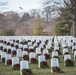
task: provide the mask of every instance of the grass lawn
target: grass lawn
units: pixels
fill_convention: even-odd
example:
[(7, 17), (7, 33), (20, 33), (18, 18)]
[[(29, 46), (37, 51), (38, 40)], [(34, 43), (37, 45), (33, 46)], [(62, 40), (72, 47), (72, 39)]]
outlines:
[[(50, 70), (52, 69), (49, 68), (45, 69), (39, 69), (37, 64), (29, 64), (31, 71), (32, 69), (33, 75), (76, 75), (76, 61), (74, 62), (75, 64), (73, 67), (66, 67), (64, 66), (64, 62), (63, 55), (59, 55), (60, 61), (60, 68), (65, 72), (63, 73), (56, 73), (52, 74)], [(20, 75), (20, 71), (18, 70), (13, 70), (11, 65), (9, 65), (5, 66), (3, 62), (2, 64), (0, 61), (0, 75)], [(72, 61), (74, 59), (73, 56), (72, 52), (71, 51), (70, 49), (69, 51), (72, 56)], [(50, 59), (48, 60), (47, 61), (50, 68), (50, 64), (51, 62), (50, 63), (51, 59)], [(51, 56), (51, 53), (50, 54)]]

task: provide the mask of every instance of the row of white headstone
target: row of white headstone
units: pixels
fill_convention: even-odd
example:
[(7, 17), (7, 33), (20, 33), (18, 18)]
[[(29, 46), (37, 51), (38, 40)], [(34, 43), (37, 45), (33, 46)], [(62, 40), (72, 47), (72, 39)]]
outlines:
[[(66, 61), (67, 59), (70, 59), (71, 60), (71, 55), (70, 54), (65, 54), (67, 52), (68, 53), (69, 51), (68, 48), (64, 48), (68, 46), (68, 47), (72, 47), (72, 53), (74, 49), (76, 49), (76, 46), (73, 44), (76, 43), (76, 41), (73, 40), (74, 38), (73, 37), (69, 39), (69, 37), (66, 37), (64, 38), (64, 37), (58, 37), (58, 39), (56, 38), (54, 39), (54, 46), (57, 47), (56, 49), (59, 50), (59, 44), (58, 44), (58, 40), (61, 43), (62, 49), (64, 50), (62, 52), (63, 52), (63, 56), (64, 56), (64, 61)], [(51, 73), (53, 73), (53, 70), (52, 67), (59, 67), (59, 59), (56, 58), (53, 58), (51, 59)], [(52, 52), (52, 57), (54, 57), (54, 56), (58, 56), (58, 52), (57, 51), (54, 51)], [(75, 57), (76, 57), (76, 51), (74, 51), (74, 61), (75, 61)], [(64, 62), (64, 66), (65, 66), (65, 62)], [(75, 40), (76, 40), (76, 39)], [(72, 41), (71, 40), (72, 40)], [(67, 42), (66, 42), (67, 41)], [(55, 50), (55, 49), (54, 49)]]
[[(58, 52), (56, 51), (55, 50), (59, 50), (58, 41), (57, 38), (55, 37), (56, 39), (54, 41), (55, 42), (55, 48), (54, 48), (54, 51), (52, 52), (52, 57), (54, 57), (54, 56), (58, 56)], [(56, 66), (59, 67), (59, 60), (57, 58), (53, 58), (51, 59), (51, 67), (55, 66), (56, 67)], [(44, 55), (42, 55), (38, 57), (38, 67), (40, 68), (40, 62), (45, 61), (45, 56)], [(26, 69), (26, 66), (29, 68), (29, 65), (27, 66), (27, 64), (24, 63), (24, 64), (22, 64), (23, 62), (27, 62), (24, 60), (20, 62), (21, 66), (20, 66), (21, 68), (20, 68), (20, 74), (22, 69)], [(68, 49), (63, 49), (63, 55), (64, 55), (64, 62), (66, 59), (71, 59), (71, 55), (64, 55), (65, 52), (68, 52)], [(16, 64), (19, 63), (19, 58), (18, 57), (14, 57), (12, 58), (12, 63), (14, 63)], [(10, 59), (12, 56), (10, 54), (7, 56), (7, 54), (5, 53), (6, 56), (8, 57), (6, 59)], [(64, 48), (65, 46), (68, 46), (64, 42), (61, 42), (62, 43), (62, 46)], [(4, 57), (4, 54), (1, 54), (1, 58)], [(29, 53), (23, 52), (23, 54), (28, 54)], [(24, 66), (22, 67), (22, 65), (24, 65), (25, 64), (26, 65), (25, 67)], [(38, 48), (37, 52), (39, 52), (39, 48)], [(20, 55), (20, 53), (22, 53), (20, 50), (19, 55)], [(53, 72), (53, 70), (51, 69), (51, 72)], [(45, 52), (50, 53), (48, 51)], [(60, 39), (60, 41), (62, 40)], [(13, 60), (15, 60), (14, 62)], [(20, 49), (18, 50), (19, 51)], [(13, 66), (13, 64), (12, 65)], [(3, 52), (2, 53), (3, 53)], [(43, 52), (44, 53), (44, 52)], [(16, 59), (16, 60), (15, 59)], [(28, 61), (27, 61), (28, 62)]]

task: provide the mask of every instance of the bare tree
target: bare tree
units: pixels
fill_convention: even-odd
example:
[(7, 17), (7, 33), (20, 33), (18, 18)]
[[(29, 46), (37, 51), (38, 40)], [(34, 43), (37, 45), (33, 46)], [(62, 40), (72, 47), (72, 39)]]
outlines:
[(21, 19), (22, 23), (24, 21), (28, 21), (30, 18), (30, 14), (28, 13), (24, 13)]
[(31, 17), (35, 18), (36, 16), (37, 10), (35, 9), (31, 9), (33, 10), (30, 10)]
[[(72, 29), (73, 27), (72, 31), (73, 29), (73, 34), (72, 32), (73, 36), (75, 36), (76, 38), (76, 30), (75, 32), (76, 28), (76, 0), (45, 0), (44, 4), (50, 6), (54, 6), (53, 10), (54, 8), (54, 11), (58, 12), (59, 15), (59, 11), (62, 10), (63, 10), (64, 14), (70, 19), (73, 21)], [(64, 8), (67, 8), (65, 12)], [(69, 15), (70, 13), (71, 15), (72, 16)], [(68, 15), (68, 13), (69, 13), (69, 14)]]
[(45, 9), (43, 11), (46, 21), (49, 22), (51, 17), (51, 13), (52, 9), (51, 11), (51, 6), (47, 6), (43, 8)]
[(33, 9), (31, 10), (30, 11), (31, 17), (34, 18), (41, 18), (41, 13), (40, 9)]

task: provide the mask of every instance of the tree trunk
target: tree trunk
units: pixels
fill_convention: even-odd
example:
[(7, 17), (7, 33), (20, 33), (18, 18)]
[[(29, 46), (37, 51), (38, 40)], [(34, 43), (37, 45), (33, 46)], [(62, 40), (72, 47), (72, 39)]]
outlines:
[(73, 22), (73, 36), (76, 37), (76, 7), (74, 7), (74, 12), (73, 17), (74, 21)]
[(69, 24), (68, 27), (68, 34), (70, 37), (71, 33), (71, 24)]
[(76, 37), (76, 21), (73, 21), (73, 36)]

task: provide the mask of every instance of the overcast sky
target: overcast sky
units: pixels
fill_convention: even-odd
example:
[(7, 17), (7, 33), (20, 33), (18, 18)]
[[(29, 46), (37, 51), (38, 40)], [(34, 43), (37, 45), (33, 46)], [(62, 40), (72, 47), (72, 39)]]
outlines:
[[(0, 11), (12, 11), (21, 12), (28, 11), (32, 9), (36, 9), (40, 8), (41, 4), (41, 1), (40, 3), (41, 0), (0, 0), (0, 1), (4, 2), (2, 1), (8, 1), (8, 6), (0, 6)], [(24, 10), (21, 9), (22, 7), (23, 9)], [(20, 9), (20, 7), (21, 7), (21, 8)], [(4, 9), (5, 8), (7, 9)]]

